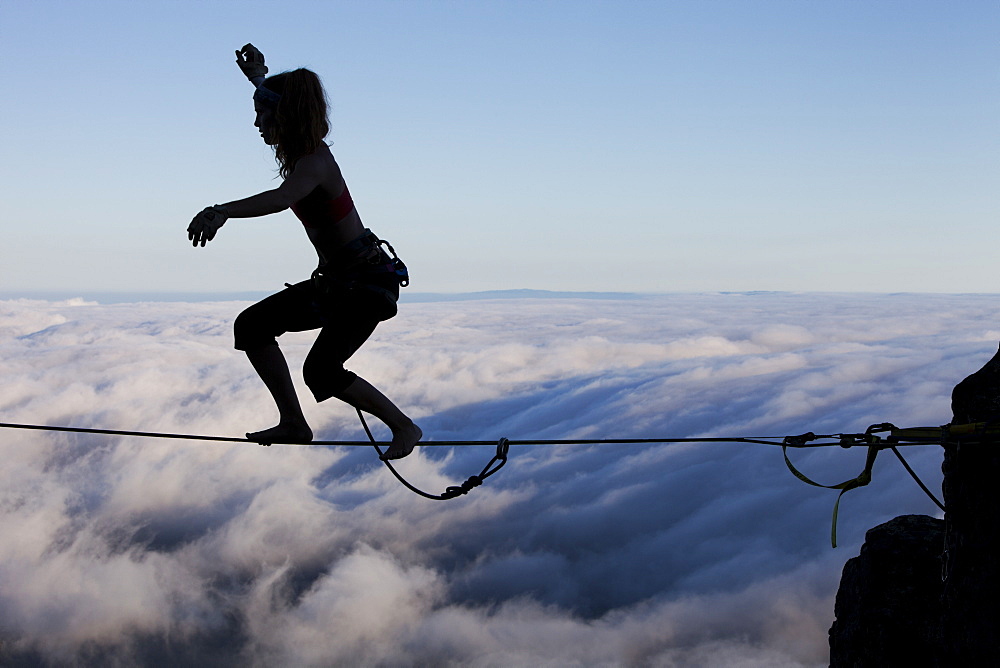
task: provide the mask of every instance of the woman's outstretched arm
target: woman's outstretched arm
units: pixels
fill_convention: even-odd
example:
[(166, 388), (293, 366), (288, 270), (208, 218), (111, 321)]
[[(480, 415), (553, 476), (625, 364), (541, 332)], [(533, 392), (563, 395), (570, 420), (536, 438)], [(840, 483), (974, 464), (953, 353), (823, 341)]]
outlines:
[(322, 161), (317, 155), (313, 154), (302, 158), (296, 164), (295, 170), (278, 187), (246, 198), (207, 208), (195, 216), (188, 228), (189, 239), (196, 246), (203, 246), (212, 239), (229, 218), (246, 218), (257, 217), (283, 211), (312, 192), (320, 184), (322, 177)]
[(246, 218), (262, 216), (282, 211), (305, 197), (321, 183), (322, 175), (320, 170), (321, 162), (317, 156), (310, 155), (302, 158), (297, 162), (294, 171), (288, 175), (279, 187), (245, 198), (229, 202), (221, 205), (229, 218)]

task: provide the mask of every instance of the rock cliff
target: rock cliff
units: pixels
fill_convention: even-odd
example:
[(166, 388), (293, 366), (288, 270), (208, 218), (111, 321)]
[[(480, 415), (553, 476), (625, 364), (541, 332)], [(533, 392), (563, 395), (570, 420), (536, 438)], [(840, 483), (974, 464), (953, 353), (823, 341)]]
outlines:
[[(836, 619), (830, 631), (831, 667), (889, 666), (1000, 666), (1000, 571), (995, 560), (1000, 552), (996, 535), (1000, 526), (1000, 443), (964, 444), (953, 443), (944, 445), (943, 492), (946, 511), (944, 521), (925, 516), (902, 516), (868, 531), (860, 555), (845, 564), (835, 610)], [(952, 394), (953, 424), (1000, 421), (1000, 351), (984, 367), (958, 384)]]

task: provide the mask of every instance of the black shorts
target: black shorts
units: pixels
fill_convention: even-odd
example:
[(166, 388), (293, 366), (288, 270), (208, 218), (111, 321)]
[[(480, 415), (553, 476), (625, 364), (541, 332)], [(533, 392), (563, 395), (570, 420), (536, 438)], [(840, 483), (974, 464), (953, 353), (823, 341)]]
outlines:
[(313, 280), (304, 281), (268, 297), (244, 310), (237, 318), (234, 327), (236, 349), (247, 351), (268, 345), (277, 345), (277, 337), (287, 332), (321, 330), (304, 363), (303, 372), (304, 380), (318, 402), (340, 394), (357, 376), (344, 368), (344, 364), (372, 334), (378, 323), (395, 316), (399, 285), (394, 273), (368, 275), (321, 285)]

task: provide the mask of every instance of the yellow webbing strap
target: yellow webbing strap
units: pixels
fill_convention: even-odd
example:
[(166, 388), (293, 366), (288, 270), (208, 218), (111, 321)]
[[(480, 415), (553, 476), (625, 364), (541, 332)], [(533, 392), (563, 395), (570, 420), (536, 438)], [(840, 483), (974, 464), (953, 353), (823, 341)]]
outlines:
[(929, 443), (938, 443), (947, 440), (950, 429), (950, 425), (945, 425), (936, 427), (921, 427), (899, 428), (892, 429), (888, 440), (895, 442), (908, 441), (925, 441)]
[(950, 424), (934, 427), (893, 428), (887, 440), (894, 442), (925, 442), (931, 444), (943, 444), (950, 441), (957, 440), (972, 442), (979, 440), (988, 441), (1000, 438), (1000, 424), (993, 422), (977, 422), (962, 424)]
[(810, 485), (828, 489), (840, 489), (839, 493), (833, 509), (832, 517), (831, 538), (832, 547), (837, 548), (837, 526), (840, 500), (844, 493), (855, 488), (868, 485), (872, 476), (872, 468), (880, 448), (876, 437), (876, 441), (869, 445), (865, 468), (856, 478), (834, 485), (823, 485), (808, 478), (794, 467), (787, 455), (788, 444), (782, 445), (784, 459), (787, 467), (798, 479)]

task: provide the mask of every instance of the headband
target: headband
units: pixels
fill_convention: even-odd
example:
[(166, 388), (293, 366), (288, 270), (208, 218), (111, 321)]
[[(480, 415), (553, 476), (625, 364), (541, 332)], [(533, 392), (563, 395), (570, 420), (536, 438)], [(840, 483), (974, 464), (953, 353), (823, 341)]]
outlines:
[(261, 85), (258, 85), (253, 96), (254, 100), (268, 105), (276, 106), (281, 99), (281, 95)]

